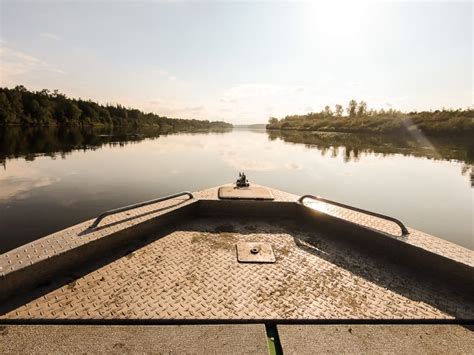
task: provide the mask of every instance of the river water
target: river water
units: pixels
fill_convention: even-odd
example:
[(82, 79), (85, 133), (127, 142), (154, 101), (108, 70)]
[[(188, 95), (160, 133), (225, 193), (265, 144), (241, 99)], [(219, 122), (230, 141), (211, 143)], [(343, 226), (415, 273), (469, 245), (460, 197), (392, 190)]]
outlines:
[(236, 129), (218, 133), (163, 133), (152, 129), (118, 130), (67, 129), (63, 128), (35, 129), (10, 128), (0, 132), (0, 249), (1, 253), (58, 230), (96, 216), (102, 211), (184, 190), (194, 191), (234, 181), (239, 171), (244, 171), (251, 182), (269, 186), (299, 195), (309, 193), (396, 217), (410, 226), (474, 250), (473, 231), (473, 181), (474, 143), (462, 140), (431, 139), (421, 136), (392, 138), (369, 135), (287, 132), (268, 132), (264, 130)]

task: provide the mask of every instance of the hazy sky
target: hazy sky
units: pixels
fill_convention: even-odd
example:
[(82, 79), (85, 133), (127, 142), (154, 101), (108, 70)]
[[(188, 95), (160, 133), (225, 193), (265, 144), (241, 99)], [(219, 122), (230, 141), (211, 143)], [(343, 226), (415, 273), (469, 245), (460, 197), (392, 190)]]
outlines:
[(264, 122), (270, 117), (321, 110), (327, 104), (346, 103), (352, 98), (367, 101), (370, 107), (393, 107), (405, 110), (467, 107), (473, 104), (473, 59), (472, 55), (473, 19), (473, 6), (471, 2), (338, 2), (332, 1), (313, 3), (185, 2), (117, 1), (0, 1), (0, 85), (11, 87), (21, 84), (30, 89), (57, 89), (73, 97), (91, 98), (102, 103), (116, 103), (174, 117), (212, 119), (221, 119), (236, 123)]

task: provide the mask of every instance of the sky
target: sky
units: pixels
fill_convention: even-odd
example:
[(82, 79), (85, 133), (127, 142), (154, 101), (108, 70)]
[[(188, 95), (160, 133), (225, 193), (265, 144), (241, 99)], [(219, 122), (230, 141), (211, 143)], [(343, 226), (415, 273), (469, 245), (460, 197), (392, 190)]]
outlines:
[(318, 111), (326, 105), (347, 104), (350, 99), (365, 100), (371, 108), (395, 108), (403, 111), (469, 107), (473, 105), (473, 56), (472, 52), (473, 22), (473, 2), (442, 2), (326, 1), (305, 3), (285, 2), (237, 2), (69, 1), (17, 1), (0, 0), (0, 87), (23, 85), (31, 90), (57, 89), (68, 96), (94, 100), (103, 104), (119, 104), (171, 117), (222, 120), (236, 124), (265, 123), (269, 118)]

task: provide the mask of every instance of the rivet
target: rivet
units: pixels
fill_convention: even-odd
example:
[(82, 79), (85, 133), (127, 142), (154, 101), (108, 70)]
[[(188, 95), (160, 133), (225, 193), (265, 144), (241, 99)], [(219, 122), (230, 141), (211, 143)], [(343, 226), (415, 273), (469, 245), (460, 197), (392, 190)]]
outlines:
[(254, 248), (251, 248), (250, 252), (253, 254), (258, 254), (260, 250), (260, 248), (256, 247), (252, 247)]

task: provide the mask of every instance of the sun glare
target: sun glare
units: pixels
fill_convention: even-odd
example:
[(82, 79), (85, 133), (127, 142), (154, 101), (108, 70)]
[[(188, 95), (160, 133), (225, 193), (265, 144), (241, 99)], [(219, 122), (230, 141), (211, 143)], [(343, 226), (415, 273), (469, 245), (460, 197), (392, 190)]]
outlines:
[(320, 33), (324, 33), (325, 37), (330, 39), (341, 38), (349, 38), (359, 34), (361, 29), (361, 24), (365, 24), (368, 18), (369, 4), (365, 2), (335, 1), (336, 2), (312, 3), (308, 4), (309, 9), (306, 13), (309, 26)]
[(311, 208), (324, 213), (328, 213), (327, 204), (319, 201), (309, 201), (305, 203), (305, 205)]

